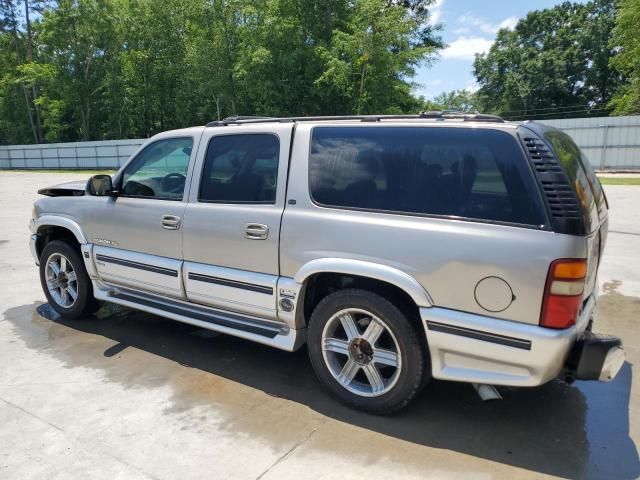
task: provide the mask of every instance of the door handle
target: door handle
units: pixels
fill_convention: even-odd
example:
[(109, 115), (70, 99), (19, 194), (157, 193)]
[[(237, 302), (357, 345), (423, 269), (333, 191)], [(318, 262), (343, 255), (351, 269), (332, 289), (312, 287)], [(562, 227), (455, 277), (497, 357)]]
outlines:
[(245, 225), (245, 238), (255, 240), (264, 240), (268, 238), (269, 229), (267, 225), (254, 223), (250, 223)]
[(164, 229), (173, 230), (178, 230), (180, 227), (181, 223), (181, 219), (179, 216), (169, 215), (163, 215), (162, 218), (162, 226)]

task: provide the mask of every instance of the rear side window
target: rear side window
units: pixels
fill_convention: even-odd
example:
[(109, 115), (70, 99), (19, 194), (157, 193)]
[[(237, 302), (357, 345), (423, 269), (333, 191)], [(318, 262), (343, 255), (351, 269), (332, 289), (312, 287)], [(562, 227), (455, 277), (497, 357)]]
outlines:
[(276, 136), (269, 134), (240, 134), (217, 136), (211, 139), (208, 145), (199, 193), (199, 200), (205, 202), (234, 203), (274, 203), (276, 196), (276, 185), (279, 156), (279, 141)]
[(314, 201), (325, 206), (397, 212), (401, 213), (451, 216), (538, 226), (545, 223), (544, 210), (530, 170), (516, 141), (511, 135), (497, 130), (462, 128), (386, 127), (317, 127), (313, 129), (310, 162), (310, 191)]

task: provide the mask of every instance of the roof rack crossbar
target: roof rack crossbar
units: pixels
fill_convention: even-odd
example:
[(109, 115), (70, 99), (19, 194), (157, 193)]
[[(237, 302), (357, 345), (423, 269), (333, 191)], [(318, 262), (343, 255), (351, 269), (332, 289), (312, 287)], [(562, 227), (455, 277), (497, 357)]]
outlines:
[(234, 116), (206, 123), (206, 127), (278, 122), (282, 123), (291, 122), (321, 121), (359, 120), (363, 122), (377, 122), (383, 120), (437, 119), (446, 120), (455, 120), (485, 122), (505, 122), (501, 117), (493, 115), (474, 113), (468, 113), (453, 111), (426, 111), (419, 114), (364, 115), (324, 116), (292, 117), (273, 117), (251, 116)]

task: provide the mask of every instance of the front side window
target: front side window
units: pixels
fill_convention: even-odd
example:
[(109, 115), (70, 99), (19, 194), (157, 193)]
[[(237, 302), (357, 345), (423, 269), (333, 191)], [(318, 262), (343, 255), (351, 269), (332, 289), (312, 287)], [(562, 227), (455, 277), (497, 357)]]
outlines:
[(531, 173), (516, 140), (505, 132), (486, 129), (455, 128), (391, 127), (317, 127), (313, 129), (310, 163), (310, 189), (313, 200), (321, 205), (414, 214), (442, 215), (539, 226), (545, 223), (544, 210)]
[(186, 178), (193, 142), (191, 137), (160, 140), (149, 145), (127, 167), (122, 176), (121, 189), (121, 195), (125, 196), (172, 200), (182, 200), (184, 191)]
[(206, 202), (233, 203), (275, 203), (278, 167), (280, 147), (278, 138), (271, 134), (239, 134), (217, 136), (211, 139), (207, 149), (199, 195), (199, 201)]

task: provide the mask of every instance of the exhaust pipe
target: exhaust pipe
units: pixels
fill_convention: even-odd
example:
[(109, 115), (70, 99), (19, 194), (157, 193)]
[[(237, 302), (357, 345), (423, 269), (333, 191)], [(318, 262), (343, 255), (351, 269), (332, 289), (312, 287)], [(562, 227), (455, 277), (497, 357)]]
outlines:
[(502, 400), (501, 396), (497, 389), (493, 385), (481, 384), (473, 383), (472, 385), (480, 397), (483, 401)]

